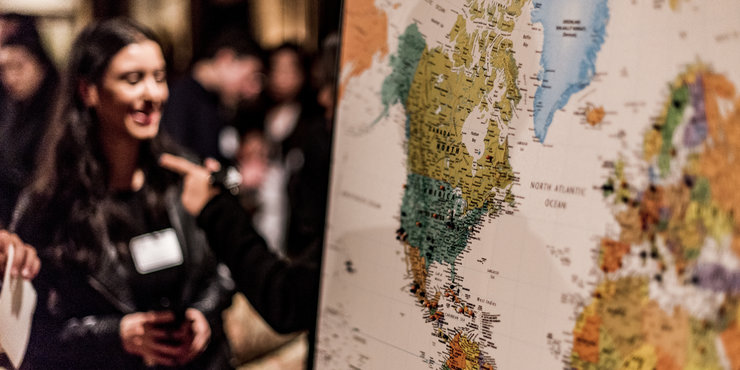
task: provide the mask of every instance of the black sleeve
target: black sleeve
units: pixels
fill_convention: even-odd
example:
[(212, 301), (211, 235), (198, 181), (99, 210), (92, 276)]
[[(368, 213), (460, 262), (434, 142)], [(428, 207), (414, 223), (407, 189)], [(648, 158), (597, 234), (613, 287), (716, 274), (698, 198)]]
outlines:
[(285, 333), (300, 330), (310, 329), (314, 325), (318, 301), (319, 269), (315, 266), (291, 264), (270, 252), (261, 236), (254, 230), (249, 216), (239, 205), (236, 199), (230, 195), (224, 193), (217, 196), (208, 203), (197, 218), (198, 224), (206, 233), (210, 245), (218, 258), (230, 268), (238, 289), (243, 293), (262, 316), (277, 332)]

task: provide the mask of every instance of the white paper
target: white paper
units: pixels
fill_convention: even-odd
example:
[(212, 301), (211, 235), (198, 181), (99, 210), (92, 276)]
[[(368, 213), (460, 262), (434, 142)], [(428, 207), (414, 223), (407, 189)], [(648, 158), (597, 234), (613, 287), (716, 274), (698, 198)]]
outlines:
[(19, 276), (15, 278), (10, 278), (10, 269), (12, 264), (14, 253), (13, 247), (11, 245), (8, 250), (8, 258), (0, 294), (0, 346), (4, 350), (14, 367), (19, 368), (25, 355), (29, 339), (32, 319), (36, 306), (37, 294), (30, 281)]

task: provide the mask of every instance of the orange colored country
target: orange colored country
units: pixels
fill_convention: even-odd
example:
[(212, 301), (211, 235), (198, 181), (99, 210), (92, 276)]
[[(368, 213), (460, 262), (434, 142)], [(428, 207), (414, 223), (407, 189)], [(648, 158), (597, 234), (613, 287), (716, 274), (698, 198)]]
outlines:
[(591, 126), (595, 126), (602, 122), (605, 115), (605, 111), (603, 107), (599, 106), (600, 107), (588, 107), (586, 110), (586, 120)]
[(466, 365), (466, 356), (464, 351), (460, 343), (460, 333), (457, 333), (453, 339), (450, 343), (450, 356), (446, 363), (447, 366), (452, 369), (465, 369)]
[(733, 324), (720, 334), (720, 337), (723, 343), (725, 350), (727, 356), (730, 362), (733, 369), (740, 369), (740, 329), (737, 322), (733, 323)]
[(352, 64), (352, 69), (347, 76), (344, 76), (339, 88), (339, 100), (343, 95), (347, 81), (352, 77), (359, 75), (370, 68), (375, 53), (380, 52), (382, 58), (388, 53), (387, 38), (387, 15), (375, 6), (373, 0), (346, 0), (345, 7), (341, 62), (342, 69)]
[(656, 369), (665, 370), (680, 370), (684, 367), (679, 366), (671, 355), (658, 349), (657, 352), (658, 352)]
[(605, 238), (601, 240), (602, 262), (601, 267), (603, 271), (608, 273), (613, 272), (621, 268), (621, 263), (622, 257), (630, 251), (630, 245), (625, 243)]
[(596, 364), (599, 360), (599, 329), (602, 321), (600, 316), (596, 315), (590, 315), (585, 318), (586, 322), (585, 323), (580, 331), (574, 331), (574, 341), (573, 352), (577, 354), (582, 361), (588, 362)]
[[(737, 186), (740, 182), (740, 161), (734, 159), (740, 156), (740, 105), (734, 85), (724, 77), (718, 74), (706, 73), (702, 75), (705, 94), (705, 103), (707, 123), (711, 140), (701, 157), (699, 166), (701, 174), (708, 178), (711, 185), (711, 191), (712, 197), (723, 211), (735, 215), (740, 214), (740, 194), (737, 190)], [(732, 243), (733, 251), (740, 256), (740, 237), (736, 231)], [(740, 217), (735, 217), (735, 229), (740, 231)]]

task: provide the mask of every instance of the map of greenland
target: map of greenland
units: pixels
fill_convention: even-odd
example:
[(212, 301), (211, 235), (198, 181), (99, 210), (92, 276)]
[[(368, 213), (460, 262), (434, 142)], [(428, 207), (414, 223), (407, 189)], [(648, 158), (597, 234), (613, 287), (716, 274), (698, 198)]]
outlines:
[(606, 0), (535, 0), (532, 15), (532, 22), (543, 24), (544, 43), (538, 76), (540, 83), (534, 97), (534, 128), (536, 137), (543, 143), (555, 112), (565, 106), (572, 95), (584, 89), (591, 81), (594, 75), (597, 55), (605, 39), (606, 26), (609, 18), (609, 9)]

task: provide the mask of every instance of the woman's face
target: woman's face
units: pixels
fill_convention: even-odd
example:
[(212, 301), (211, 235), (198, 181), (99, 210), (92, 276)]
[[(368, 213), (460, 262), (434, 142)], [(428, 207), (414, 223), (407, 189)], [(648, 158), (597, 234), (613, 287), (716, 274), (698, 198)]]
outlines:
[(163, 106), (168, 97), (168, 89), (166, 81), (165, 62), (160, 47), (156, 42), (148, 40), (132, 43), (121, 49), (111, 60), (99, 84), (93, 87), (93, 98), (88, 100), (88, 104), (95, 109), (101, 125), (101, 130), (104, 135), (117, 138), (128, 137), (139, 140), (150, 139), (157, 135)]
[(0, 48), (0, 80), (11, 98), (16, 101), (25, 101), (31, 98), (39, 88), (44, 78), (44, 69), (34, 56), (23, 46), (13, 45), (8, 45)]
[(270, 92), (273, 98), (279, 101), (285, 101), (294, 99), (299, 93), (304, 81), (304, 76), (301, 69), (299, 57), (295, 51), (286, 49), (277, 52), (271, 59), (271, 69), (268, 82), (270, 87)]

